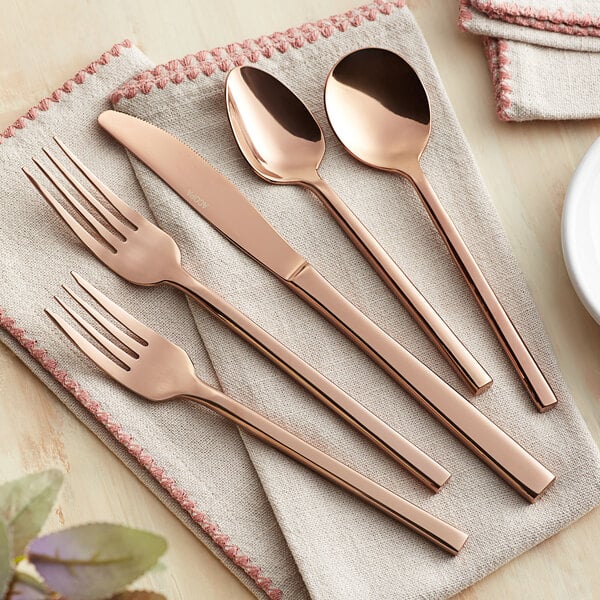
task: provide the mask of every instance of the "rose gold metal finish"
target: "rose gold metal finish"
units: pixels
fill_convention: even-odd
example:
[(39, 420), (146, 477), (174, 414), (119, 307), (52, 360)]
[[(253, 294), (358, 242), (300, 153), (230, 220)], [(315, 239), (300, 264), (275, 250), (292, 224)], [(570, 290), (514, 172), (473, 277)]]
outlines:
[(254, 67), (242, 66), (229, 71), (226, 83), (226, 103), (232, 130), (243, 155), (257, 174), (271, 183), (301, 185), (312, 191), (318, 197), (351, 240), (473, 392), (478, 395), (488, 389), (493, 383), (491, 378), (366, 227), (320, 176), (318, 172), (325, 150), (325, 143), (321, 129), (312, 114), (296, 95), (272, 75)]
[[(285, 284), (319, 311), (353, 341), (433, 414), (448, 429), (529, 501), (534, 502), (554, 480), (554, 475), (453, 389), (364, 315), (291, 248), (280, 256), (275, 256), (285, 242), (232, 183), (216, 171), (194, 152), (168, 133), (144, 121), (108, 110), (100, 116), (99, 123), (164, 180), (196, 210), (232, 241), (277, 275)], [(297, 268), (290, 272), (291, 262), (282, 262), (282, 256), (300, 258)], [(253, 232), (261, 231), (261, 240), (251, 238)], [(250, 238), (250, 249), (243, 244)], [(269, 253), (269, 242), (272, 238), (273, 246)], [(261, 254), (252, 254), (257, 247)], [(240, 222), (238, 212), (244, 216)]]
[[(377, 445), (432, 490), (437, 492), (450, 478), (449, 472), (379, 418), (317, 371), (238, 310), (193, 278), (181, 265), (179, 248), (170, 236), (133, 210), (109, 189), (60, 142), (56, 140), (63, 151), (108, 202), (120, 217), (119, 219), (83, 187), (50, 152), (44, 150), (53, 163), (68, 181), (109, 223), (104, 223), (89, 211), (65, 189), (58, 179), (39, 163), (37, 164), (96, 235), (92, 234), (53, 197), (51, 193), (26, 171), (27, 176), (45, 199), (93, 254), (108, 267), (131, 283), (147, 286), (167, 283), (185, 292), (294, 379), (301, 385)], [(108, 228), (107, 224), (117, 231), (118, 236)]]
[(349, 153), (367, 165), (401, 174), (411, 182), (418, 192), (429, 214), (503, 348), (509, 357), (538, 410), (542, 413), (556, 405), (557, 398), (519, 334), (427, 180), (418, 162), (428, 141), (431, 128), (429, 103), (425, 89), (412, 67), (397, 54), (384, 49), (366, 48), (350, 54), (338, 62), (328, 76), (325, 93), (325, 105), (332, 128)]
[(104, 351), (98, 348), (61, 317), (47, 310), (46, 312), (69, 339), (104, 372), (130, 390), (152, 401), (161, 401), (184, 398), (197, 402), (213, 410), (288, 456), (294, 459), (405, 525), (444, 550), (454, 555), (460, 551), (468, 535), (414, 505), (321, 451), (247, 407), (200, 380), (195, 373), (193, 365), (185, 351), (138, 321), (85, 280), (73, 273), (75, 280), (106, 312), (132, 333), (124, 333), (94, 307), (68, 288), (64, 288), (83, 310), (89, 314), (103, 329), (118, 340), (125, 350), (63, 302), (56, 298), (59, 303), (78, 324)]

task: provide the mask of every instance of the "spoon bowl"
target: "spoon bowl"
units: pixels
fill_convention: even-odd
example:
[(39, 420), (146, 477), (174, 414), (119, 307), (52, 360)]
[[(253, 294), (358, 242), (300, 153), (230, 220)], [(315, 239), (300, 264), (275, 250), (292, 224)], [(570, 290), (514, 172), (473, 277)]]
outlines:
[(273, 183), (286, 184), (298, 183), (308, 178), (313, 179), (325, 152), (325, 143), (321, 129), (309, 110), (295, 94), (277, 79), (263, 70), (243, 66), (229, 72), (226, 82), (226, 106), (234, 135), (243, 155), (258, 175)]
[(417, 74), (407, 62), (395, 53), (379, 48), (366, 48), (349, 54), (338, 63), (328, 76), (325, 91), (325, 102), (328, 118), (337, 136), (346, 148), (354, 157), (372, 167), (395, 171), (403, 171), (420, 157), (428, 141), (431, 129), (429, 101), (425, 90)]

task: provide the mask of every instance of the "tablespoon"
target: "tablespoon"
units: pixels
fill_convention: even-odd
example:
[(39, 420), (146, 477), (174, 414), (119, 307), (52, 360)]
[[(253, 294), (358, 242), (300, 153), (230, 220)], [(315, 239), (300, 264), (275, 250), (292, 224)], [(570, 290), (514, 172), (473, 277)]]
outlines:
[(475, 394), (480, 394), (492, 385), (492, 379), (365, 226), (320, 176), (318, 172), (325, 150), (325, 143), (321, 129), (310, 111), (294, 93), (275, 77), (257, 68), (242, 65), (229, 72), (226, 83), (226, 105), (233, 132), (242, 153), (257, 174), (271, 183), (300, 185), (309, 189), (317, 196), (367, 260)]
[(377, 48), (366, 48), (354, 52), (341, 59), (330, 72), (325, 85), (325, 107), (332, 128), (348, 152), (362, 162), (370, 166), (402, 175), (411, 182), (419, 194), (430, 216), (493, 330), (539, 411), (543, 412), (555, 406), (557, 399), (550, 386), (441, 203), (420, 166), (419, 160), (427, 144), (431, 129), (430, 106), (425, 88), (413, 68), (398, 55), (388, 50)]

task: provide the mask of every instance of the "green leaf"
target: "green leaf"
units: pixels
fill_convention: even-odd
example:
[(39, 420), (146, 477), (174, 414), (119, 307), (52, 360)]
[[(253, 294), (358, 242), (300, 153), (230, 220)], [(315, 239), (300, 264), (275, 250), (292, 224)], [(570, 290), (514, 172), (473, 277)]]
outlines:
[(0, 516), (7, 524), (11, 535), (13, 556), (21, 554), (29, 541), (37, 535), (47, 518), (54, 504), (64, 477), (60, 471), (52, 469), (18, 479), (0, 485)]
[(45, 586), (42, 582), (26, 573), (17, 571), (15, 572), (7, 594), (4, 600), (53, 600), (53, 595)]
[(124, 591), (113, 596), (108, 600), (166, 600), (165, 596), (157, 593), (148, 591), (135, 590), (133, 591)]
[(63, 530), (37, 539), (30, 543), (27, 552), (28, 560), (34, 564), (38, 572), (50, 588), (72, 600), (100, 600), (114, 595), (155, 565), (158, 559), (166, 551), (166, 542), (162, 537), (146, 532), (118, 525), (104, 524), (90, 524)]
[(0, 598), (3, 598), (12, 577), (12, 568), (10, 559), (11, 555), (11, 547), (8, 528), (5, 522), (0, 519)]

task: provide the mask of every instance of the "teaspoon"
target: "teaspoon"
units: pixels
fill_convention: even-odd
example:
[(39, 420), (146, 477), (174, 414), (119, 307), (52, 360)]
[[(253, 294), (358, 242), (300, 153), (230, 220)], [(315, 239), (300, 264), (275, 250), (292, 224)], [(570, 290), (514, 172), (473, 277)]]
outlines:
[(525, 344), (435, 193), (421, 168), (419, 161), (428, 141), (431, 129), (430, 107), (426, 91), (414, 69), (397, 54), (381, 48), (366, 48), (354, 52), (341, 59), (328, 75), (325, 91), (325, 107), (332, 128), (348, 152), (360, 161), (372, 167), (397, 173), (407, 178), (418, 192), (430, 217), (438, 230), (483, 312), (539, 411), (543, 412), (555, 406), (557, 398)]
[(257, 174), (271, 183), (300, 185), (309, 189), (318, 197), (355, 245), (469, 387), (477, 395), (492, 386), (492, 379), (359, 219), (320, 176), (318, 172), (325, 150), (325, 143), (321, 129), (310, 111), (294, 93), (275, 77), (257, 68), (243, 66), (233, 69), (228, 75), (226, 85), (226, 105), (233, 132), (242, 153)]

